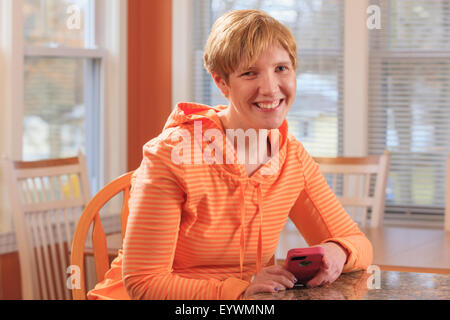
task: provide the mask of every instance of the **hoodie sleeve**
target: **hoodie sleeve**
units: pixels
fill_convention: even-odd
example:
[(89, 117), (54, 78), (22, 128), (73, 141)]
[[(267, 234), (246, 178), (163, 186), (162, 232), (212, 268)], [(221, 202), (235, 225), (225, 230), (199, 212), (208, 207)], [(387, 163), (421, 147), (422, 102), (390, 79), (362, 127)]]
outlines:
[(185, 198), (181, 168), (172, 163), (170, 149), (166, 150), (157, 149), (157, 146), (145, 145), (144, 150), (144, 157), (140, 167), (137, 171), (133, 182), (129, 205), (129, 215), (124, 243), (123, 262), (123, 278), (125, 287), (131, 299), (172, 299), (223, 299), (230, 300), (239, 299), (248, 286), (248, 282), (235, 278), (231, 278), (221, 281), (214, 279), (194, 279), (182, 277), (173, 272), (173, 264), (182, 214), (182, 208)]
[(290, 213), (290, 218), (309, 245), (315, 245), (327, 242), (336, 242), (347, 251), (347, 260), (344, 266), (343, 272), (349, 272), (367, 268), (372, 262), (373, 255), (372, 250), (372, 245), (365, 235), (360, 231), (357, 225), (351, 218), (340, 203), (328, 184), (324, 177), (320, 172), (318, 166), (300, 143), (300, 148), (298, 153), (304, 176), (304, 188), (300, 194)]

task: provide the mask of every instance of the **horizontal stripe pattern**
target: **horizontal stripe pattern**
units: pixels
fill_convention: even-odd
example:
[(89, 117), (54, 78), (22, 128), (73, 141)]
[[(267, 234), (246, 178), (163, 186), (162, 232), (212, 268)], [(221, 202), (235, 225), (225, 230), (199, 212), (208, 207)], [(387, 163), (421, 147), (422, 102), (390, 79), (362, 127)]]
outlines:
[[(371, 245), (339, 203), (312, 159), (298, 141), (286, 131), (282, 133), (285, 139), (279, 154), (280, 168), (276, 174), (264, 177), (260, 174), (261, 168), (249, 178), (241, 165), (174, 164), (171, 160), (171, 151), (175, 146), (170, 134), (161, 135), (145, 144), (143, 161), (133, 177), (129, 206), (130, 210), (124, 245), (123, 256), (116, 259), (123, 259), (123, 282), (130, 297), (136, 299), (222, 299), (231, 297), (238, 298), (245, 289), (256, 270), (260, 214), (262, 214), (262, 264), (266, 265), (275, 252), (280, 233), (289, 217), (294, 221), (307, 242), (311, 244), (328, 241), (336, 241), (350, 253), (346, 269), (364, 268), (371, 258)], [(243, 275), (241, 280), (240, 260), (241, 208), (244, 204), (245, 208), (244, 226), (245, 236)], [(193, 133), (193, 126), (184, 124), (182, 128)], [(261, 192), (261, 208), (258, 202), (258, 187)], [(246, 184), (243, 196), (240, 188), (241, 184)], [(214, 122), (207, 120), (206, 124), (214, 128)]]

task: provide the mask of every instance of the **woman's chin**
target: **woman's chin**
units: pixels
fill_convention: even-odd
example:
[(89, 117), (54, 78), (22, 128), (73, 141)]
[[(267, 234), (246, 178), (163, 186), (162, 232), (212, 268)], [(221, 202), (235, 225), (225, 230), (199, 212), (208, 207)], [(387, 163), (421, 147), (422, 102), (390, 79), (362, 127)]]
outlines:
[(273, 129), (277, 129), (282, 125), (283, 121), (276, 121), (278, 122), (262, 123), (259, 127), (259, 129), (265, 129), (269, 130)]

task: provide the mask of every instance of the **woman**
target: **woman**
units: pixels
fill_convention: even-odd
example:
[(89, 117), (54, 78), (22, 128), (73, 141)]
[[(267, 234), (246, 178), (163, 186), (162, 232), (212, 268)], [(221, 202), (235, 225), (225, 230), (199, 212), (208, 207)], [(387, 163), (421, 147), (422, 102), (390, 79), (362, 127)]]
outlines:
[(372, 262), (372, 248), (369, 241), (350, 218), (331, 191), (315, 163), (302, 146), (288, 131), (286, 116), (294, 101), (296, 92), (297, 47), (294, 38), (289, 30), (264, 12), (253, 10), (237, 10), (225, 14), (215, 22), (205, 48), (204, 63), (218, 87), (229, 102), (228, 106), (211, 107), (192, 103), (180, 103), (170, 116), (161, 134), (144, 145), (143, 161), (133, 177), (130, 211), (123, 250), (115, 260), (104, 281), (89, 293), (89, 298), (178, 299), (244, 299), (258, 292), (274, 292), (293, 287), (296, 280), (292, 274), (282, 266), (268, 265), (275, 252), (280, 234), (289, 216), (310, 246), (323, 246), (324, 254), (321, 271), (308, 283), (309, 288), (334, 282), (341, 273), (366, 268)]

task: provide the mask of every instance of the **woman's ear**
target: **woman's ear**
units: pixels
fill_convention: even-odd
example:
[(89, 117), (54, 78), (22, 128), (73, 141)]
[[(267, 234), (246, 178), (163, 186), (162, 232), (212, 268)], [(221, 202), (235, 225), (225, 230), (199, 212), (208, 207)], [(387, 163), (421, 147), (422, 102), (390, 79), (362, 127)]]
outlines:
[(225, 97), (228, 98), (229, 90), (228, 84), (227, 83), (223, 77), (216, 73), (212, 73), (211, 75), (216, 85), (220, 90)]

